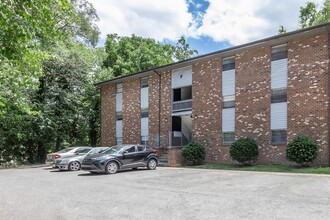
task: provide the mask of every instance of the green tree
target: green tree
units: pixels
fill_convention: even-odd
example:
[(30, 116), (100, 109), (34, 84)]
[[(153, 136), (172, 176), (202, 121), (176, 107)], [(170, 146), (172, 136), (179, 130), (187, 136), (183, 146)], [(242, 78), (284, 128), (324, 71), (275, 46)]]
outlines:
[(301, 28), (305, 28), (311, 26), (312, 26), (323, 23), (330, 22), (330, 0), (324, 0), (323, 4), (320, 8), (316, 3), (312, 2), (307, 2), (305, 7), (301, 7), (300, 10), (299, 22)]
[[(313, 2), (306, 2), (306, 6), (304, 7), (300, 7), (299, 22), (299, 24), (300, 28), (304, 28), (324, 23), (329, 22), (330, 22), (330, 0), (324, 0), (324, 1), (321, 7), (317, 4)], [(286, 29), (281, 25), (278, 31), (278, 34), (286, 33)]]
[(107, 36), (105, 44), (105, 50), (108, 55), (104, 62), (104, 67), (105, 67), (112, 71), (115, 77), (122, 76), (142, 71), (163, 65), (171, 63), (175, 61), (189, 58), (192, 56), (197, 54), (197, 50), (191, 50), (183, 37), (180, 38), (176, 46), (168, 44), (162, 44), (150, 38), (145, 38), (139, 37), (133, 34), (131, 37), (121, 37), (116, 34), (111, 34)]

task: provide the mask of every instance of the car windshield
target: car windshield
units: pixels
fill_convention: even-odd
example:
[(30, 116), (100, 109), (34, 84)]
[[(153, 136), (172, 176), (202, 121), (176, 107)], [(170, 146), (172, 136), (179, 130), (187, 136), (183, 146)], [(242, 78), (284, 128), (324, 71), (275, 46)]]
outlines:
[(65, 153), (70, 151), (75, 148), (71, 147), (68, 147), (70, 148), (63, 149), (60, 151), (57, 152), (59, 153)]
[(116, 146), (110, 147), (110, 148), (102, 152), (104, 154), (110, 154), (117, 153), (124, 147), (120, 145), (118, 145)]

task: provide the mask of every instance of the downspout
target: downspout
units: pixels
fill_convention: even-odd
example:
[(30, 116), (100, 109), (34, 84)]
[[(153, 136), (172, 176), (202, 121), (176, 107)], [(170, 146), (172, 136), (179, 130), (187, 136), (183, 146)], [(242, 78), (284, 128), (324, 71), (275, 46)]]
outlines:
[(159, 103), (158, 101), (159, 106), (158, 117), (158, 123), (159, 121), (158, 126), (158, 149), (160, 149), (160, 144), (161, 138), (160, 134), (161, 130), (161, 113), (160, 115), (161, 109), (161, 84), (162, 86), (161, 81), (161, 73), (156, 71), (155, 69), (154, 71), (159, 77)]
[[(330, 26), (328, 23), (327, 27), (328, 33), (327, 31), (328, 39), (328, 102), (330, 101), (330, 74), (329, 76), (330, 72)], [(329, 112), (330, 114), (330, 110), (329, 108), (328, 110), (328, 152), (329, 156), (328, 161), (329, 168), (330, 166), (330, 145), (329, 141), (330, 137), (330, 117)], [(329, 107), (329, 105), (330, 103), (328, 103), (328, 109)]]

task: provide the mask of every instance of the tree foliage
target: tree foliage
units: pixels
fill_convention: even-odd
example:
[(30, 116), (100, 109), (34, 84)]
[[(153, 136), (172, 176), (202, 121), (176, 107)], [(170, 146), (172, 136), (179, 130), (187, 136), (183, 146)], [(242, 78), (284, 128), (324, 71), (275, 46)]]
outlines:
[[(330, 22), (330, 0), (324, 0), (324, 1), (321, 7), (317, 4), (313, 2), (306, 2), (306, 6), (304, 7), (300, 7), (299, 22), (299, 24), (300, 28), (304, 28), (324, 23), (329, 22)], [(286, 33), (286, 31), (285, 27), (281, 25), (278, 31), (278, 34)]]
[(323, 4), (320, 8), (316, 3), (312, 2), (307, 2), (305, 7), (301, 7), (300, 10), (299, 22), (301, 28), (305, 28), (311, 26), (312, 26), (323, 23), (330, 22), (330, 0), (324, 0)]
[(145, 38), (139, 37), (133, 34), (131, 37), (121, 37), (116, 34), (111, 34), (107, 36), (105, 44), (105, 49), (108, 55), (103, 66), (113, 71), (115, 77), (131, 74), (174, 62), (174, 61), (186, 59), (197, 54), (197, 50), (190, 50), (189, 45), (183, 37), (180, 38), (176, 46), (168, 44), (162, 44), (150, 38)]

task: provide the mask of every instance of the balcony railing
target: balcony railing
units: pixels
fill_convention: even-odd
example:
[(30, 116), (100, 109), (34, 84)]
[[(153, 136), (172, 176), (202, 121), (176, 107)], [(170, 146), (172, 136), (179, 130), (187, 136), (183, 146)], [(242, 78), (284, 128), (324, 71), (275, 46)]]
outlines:
[(192, 134), (190, 133), (186, 133), (179, 131), (174, 131), (169, 133), (169, 145), (172, 146), (182, 146), (186, 145), (191, 142), (192, 138)]
[(191, 110), (192, 108), (192, 100), (190, 99), (188, 100), (186, 100), (173, 102), (172, 111), (173, 112), (184, 111)]

